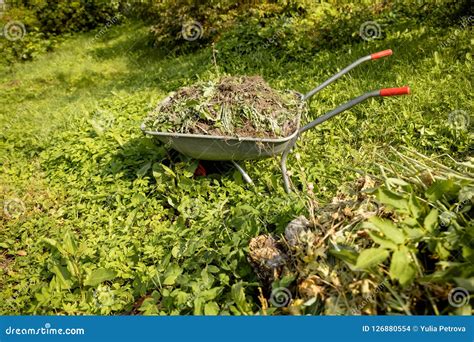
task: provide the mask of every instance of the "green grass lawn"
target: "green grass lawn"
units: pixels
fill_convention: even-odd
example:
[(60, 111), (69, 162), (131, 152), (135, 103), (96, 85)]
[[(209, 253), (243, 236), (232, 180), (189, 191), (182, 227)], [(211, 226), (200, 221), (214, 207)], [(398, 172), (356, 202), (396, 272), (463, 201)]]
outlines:
[[(217, 51), (218, 72), (232, 74), (260, 74), (275, 88), (305, 92), (361, 56), (389, 48), (394, 50), (393, 56), (364, 64), (316, 96), (311, 100), (308, 121), (365, 92), (382, 88), (409, 85), (413, 91), (410, 96), (372, 99), (303, 134), (288, 162), (296, 192), (288, 195), (284, 192), (277, 158), (242, 164), (255, 181), (255, 187), (246, 186), (238, 172), (223, 165), (220, 171), (204, 177), (192, 177), (197, 163), (180, 157), (143, 136), (139, 126), (146, 113), (171, 91), (215, 75), (211, 48), (176, 56), (146, 45), (147, 27), (139, 23), (127, 23), (110, 28), (100, 39), (94, 39), (94, 33), (76, 35), (66, 40), (56, 51), (39, 57), (34, 61), (3, 68), (0, 72), (0, 172), (1, 199), (5, 208), (18, 208), (14, 215), (4, 210), (0, 219), (0, 314), (98, 314), (143, 312), (149, 314), (250, 314), (258, 311), (258, 281), (246, 259), (249, 239), (263, 232), (281, 233), (291, 219), (307, 212), (305, 192), (308, 183), (313, 183), (318, 202), (325, 203), (341, 188), (352, 182), (362, 174), (378, 172), (375, 166), (390, 148), (407, 147), (436, 158), (448, 165), (472, 156), (472, 29), (456, 26), (441, 28), (420, 25), (403, 30), (387, 29), (386, 38), (365, 42), (355, 38), (353, 44), (320, 52), (303, 61), (296, 56), (274, 57), (272, 50), (258, 49), (249, 54), (224, 57)], [(453, 115), (471, 123), (454, 125)]]

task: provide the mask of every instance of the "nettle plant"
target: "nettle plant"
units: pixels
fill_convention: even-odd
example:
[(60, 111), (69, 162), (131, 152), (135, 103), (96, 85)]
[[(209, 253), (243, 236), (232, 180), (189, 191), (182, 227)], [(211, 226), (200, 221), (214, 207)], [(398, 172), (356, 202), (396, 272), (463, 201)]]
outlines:
[[(383, 208), (381, 217), (373, 217), (363, 224), (376, 246), (363, 250), (357, 258), (356, 269), (368, 269), (381, 263), (388, 266), (388, 274), (392, 280), (397, 281), (404, 288), (416, 282), (422, 283), (427, 282), (455, 283), (473, 292), (472, 278), (474, 274), (474, 232), (472, 199), (474, 192), (474, 180), (468, 177), (458, 176), (435, 180), (429, 172), (417, 182), (408, 182), (400, 178), (386, 178), (385, 183), (373, 192)], [(386, 273), (386, 268), (382, 266), (382, 272)]]

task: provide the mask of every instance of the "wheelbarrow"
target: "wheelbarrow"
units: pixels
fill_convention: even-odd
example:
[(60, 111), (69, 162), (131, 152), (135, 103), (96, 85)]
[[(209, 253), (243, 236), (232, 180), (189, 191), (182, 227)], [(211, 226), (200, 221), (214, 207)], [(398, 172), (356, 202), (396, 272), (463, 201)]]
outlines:
[[(242, 175), (244, 180), (248, 183), (252, 184), (252, 179), (237, 162), (247, 160), (259, 159), (281, 154), (281, 168), (285, 191), (290, 192), (290, 182), (286, 165), (287, 157), (301, 134), (342, 112), (347, 110), (371, 97), (405, 95), (410, 93), (409, 86), (398, 88), (387, 88), (368, 92), (353, 99), (307, 124), (300, 128), (300, 117), (297, 118), (297, 127), (293, 133), (283, 138), (266, 138), (236, 137), (165, 132), (147, 131), (143, 122), (141, 126), (143, 133), (154, 137), (161, 142), (184, 155), (198, 160), (219, 161), (231, 161)], [(357, 66), (364, 62), (392, 55), (392, 50), (386, 50), (368, 55), (357, 60), (316, 87), (305, 95), (298, 93), (302, 101), (306, 101), (318, 92)]]

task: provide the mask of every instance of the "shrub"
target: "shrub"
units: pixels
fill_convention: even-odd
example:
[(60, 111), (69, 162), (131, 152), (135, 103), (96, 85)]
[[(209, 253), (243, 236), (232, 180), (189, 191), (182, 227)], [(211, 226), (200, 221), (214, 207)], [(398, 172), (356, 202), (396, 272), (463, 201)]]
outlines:
[(59, 40), (61, 35), (90, 30), (113, 19), (118, 20), (117, 4), (94, 0), (61, 2), (49, 0), (40, 0), (28, 1), (24, 0), (9, 6), (0, 18), (0, 24), (2, 28), (12, 23), (17, 23), (14, 34), (18, 34), (19, 39), (9, 39), (5, 36), (0, 41), (0, 51), (3, 56), (3, 62), (10, 63), (19, 60), (33, 59), (37, 55), (52, 50)]
[(116, 15), (117, 6), (113, 3), (95, 0), (58, 2), (53, 0), (35, 0), (34, 4), (26, 7), (33, 9), (39, 24), (39, 29), (49, 35), (55, 35), (74, 32), (91, 30), (99, 25), (104, 24)]
[(380, 27), (405, 25), (407, 21), (419, 22), (424, 21), (436, 25), (452, 25), (459, 17), (472, 12), (472, 6), (469, 1), (448, 1), (442, 6), (436, 1), (424, 1), (406, 0), (394, 2), (377, 1), (373, 2), (348, 3), (344, 1), (331, 1), (285, 0), (236, 3), (228, 1), (201, 1), (189, 0), (178, 2), (166, 0), (148, 7), (147, 14), (155, 22), (151, 27), (152, 40), (157, 45), (180, 50), (192, 50), (214, 42), (219, 44), (219, 48), (225, 52), (241, 54), (251, 50), (275, 48), (275, 53), (296, 55), (307, 52), (311, 53), (322, 48), (332, 48), (339, 47), (356, 39), (362, 40), (359, 34), (362, 23), (376, 20)]

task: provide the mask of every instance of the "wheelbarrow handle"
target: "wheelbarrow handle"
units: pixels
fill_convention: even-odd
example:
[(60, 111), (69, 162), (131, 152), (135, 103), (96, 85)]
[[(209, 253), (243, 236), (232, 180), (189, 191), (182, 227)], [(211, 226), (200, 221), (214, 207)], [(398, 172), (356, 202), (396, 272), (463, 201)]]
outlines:
[(410, 94), (410, 88), (407, 86), (403, 87), (397, 88), (389, 88), (381, 89), (380, 92), (380, 96), (391, 96), (406, 95)]
[(349, 109), (354, 106), (362, 102), (371, 97), (384, 96), (389, 96), (406, 95), (410, 94), (410, 88), (407, 86), (403, 87), (397, 88), (387, 88), (379, 90), (368, 92), (356, 98), (351, 100), (346, 103), (327, 113), (319, 117), (313, 121), (302, 127), (299, 131), (300, 134), (304, 132), (342, 112)]
[(331, 83), (338, 79), (344, 75), (357, 66), (364, 62), (392, 55), (392, 49), (386, 50), (371, 54), (364, 57), (360, 58), (342, 70), (331, 77), (303, 96), (301, 100), (306, 100), (308, 99), (318, 92), (323, 89)]

